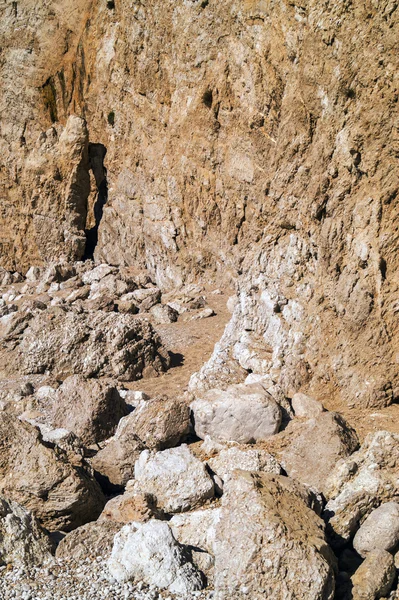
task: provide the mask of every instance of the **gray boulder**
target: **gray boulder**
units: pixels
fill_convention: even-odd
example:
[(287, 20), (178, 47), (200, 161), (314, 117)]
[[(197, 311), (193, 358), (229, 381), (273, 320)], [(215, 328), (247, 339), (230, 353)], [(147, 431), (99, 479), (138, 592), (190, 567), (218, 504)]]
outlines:
[(355, 536), (353, 542), (353, 547), (362, 557), (366, 557), (368, 553), (374, 550), (379, 550), (393, 551), (399, 544), (399, 504), (396, 502), (388, 502), (383, 504), (378, 508), (372, 511), (362, 524)]
[(135, 479), (140, 490), (155, 496), (157, 500), (157, 506), (166, 512), (170, 513), (186, 511), (199, 506), (214, 495), (214, 484), (203, 463), (192, 454), (186, 444), (177, 448), (169, 449), (154, 454), (147, 450), (143, 451), (135, 465)]
[(244, 444), (257, 442), (265, 440), (274, 434), (278, 432), (281, 421), (281, 410), (279, 406), (269, 393), (259, 384), (246, 385), (242, 384), (229, 386), (226, 390), (212, 389), (198, 397), (191, 405), (194, 417), (194, 425), (196, 434), (203, 440), (207, 434), (213, 440), (221, 442), (233, 441)]

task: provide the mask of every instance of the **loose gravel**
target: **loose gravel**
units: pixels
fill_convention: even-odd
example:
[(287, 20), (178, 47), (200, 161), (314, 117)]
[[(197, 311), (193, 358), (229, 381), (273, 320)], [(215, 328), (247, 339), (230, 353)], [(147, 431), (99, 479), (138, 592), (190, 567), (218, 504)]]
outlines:
[[(28, 567), (20, 568), (9, 565), (0, 567), (0, 600), (174, 600), (178, 597), (139, 582), (133, 582), (119, 583), (110, 576), (103, 557), (98, 557), (94, 560), (88, 559), (78, 562), (71, 560), (57, 559), (43, 567)], [(213, 600), (213, 591), (204, 591), (202, 592), (193, 592), (188, 599), (186, 595), (184, 600)]]

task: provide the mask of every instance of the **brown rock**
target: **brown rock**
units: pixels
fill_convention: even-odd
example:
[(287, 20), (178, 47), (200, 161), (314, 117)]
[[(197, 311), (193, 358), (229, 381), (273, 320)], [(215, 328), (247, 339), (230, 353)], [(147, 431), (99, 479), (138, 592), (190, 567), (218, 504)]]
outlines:
[(329, 413), (322, 413), (317, 417), (304, 422), (298, 422), (292, 421), (288, 426), (285, 432), (284, 450), (278, 453), (277, 455), (283, 467), (289, 476), (315, 488), (319, 491), (324, 492), (326, 480), (339, 459), (347, 457), (357, 449), (359, 444), (356, 433), (338, 413)]
[(108, 501), (99, 517), (99, 521), (111, 521), (121, 523), (127, 523), (133, 521), (138, 521), (143, 522), (158, 514), (156, 507), (156, 499), (150, 494), (135, 490), (134, 480), (130, 480), (127, 484), (125, 492), (121, 495), (115, 497)]
[(87, 445), (104, 440), (113, 434), (121, 418), (127, 414), (128, 410), (124, 401), (119, 395), (117, 388), (110, 382), (87, 379), (79, 375), (74, 375), (66, 379), (58, 389), (49, 408), (49, 417), (54, 427), (68, 429), (77, 435)]
[(172, 399), (165, 396), (159, 396), (152, 399), (141, 401), (133, 412), (122, 420), (118, 428), (117, 436), (134, 436), (138, 439), (148, 448), (152, 450), (161, 450), (175, 446), (188, 434), (190, 426), (190, 413), (188, 405), (181, 399)]
[(88, 523), (79, 527), (65, 536), (58, 545), (56, 552), (56, 557), (62, 559), (73, 559), (76, 561), (82, 561), (91, 558), (100, 557), (107, 560), (111, 553), (115, 534), (120, 530), (121, 526), (111, 521), (97, 522)]
[(353, 589), (352, 591), (354, 600), (373, 600), (384, 597), (389, 593), (395, 578), (396, 572), (393, 556), (386, 551), (381, 550), (374, 550), (368, 554), (364, 561), (352, 577)]
[(286, 477), (262, 473), (252, 473), (236, 470), (227, 484), (222, 500), (222, 507), (219, 520), (216, 526), (216, 537), (214, 542), (215, 562), (215, 589), (217, 598), (240, 598), (248, 595), (252, 598), (270, 598), (281, 600), (291, 597), (304, 598), (308, 600), (332, 600), (334, 596), (334, 571), (335, 559), (325, 540), (323, 522), (309, 506), (309, 492), (300, 484)]
[(4, 342), (11, 341), (0, 350), (0, 375), (8, 377), (17, 372), (25, 374), (50, 372), (58, 379), (62, 380), (73, 374), (80, 374), (87, 377), (102, 376), (115, 377), (121, 380), (128, 381), (137, 379), (149, 372), (156, 374), (169, 366), (170, 362), (169, 356), (151, 325), (143, 320), (137, 320), (133, 316), (114, 313), (104, 315), (102, 311), (81, 314), (59, 307), (53, 307), (33, 315), (29, 313), (10, 315), (6, 323), (0, 323), (0, 336)]
[(144, 444), (129, 434), (120, 436), (116, 435), (109, 439), (104, 447), (91, 459), (91, 463), (94, 470), (102, 476), (106, 478), (106, 481), (116, 486), (124, 486), (129, 480), (134, 478), (134, 465), (140, 454), (145, 448)]
[(42, 442), (39, 431), (27, 423), (22, 422), (3, 413), (0, 413), (0, 493), (22, 505), (36, 516), (44, 527), (51, 531), (58, 530), (67, 531), (98, 517), (106, 501), (99, 486), (93, 477), (92, 472), (88, 465), (82, 460), (80, 466), (73, 466), (68, 462), (66, 453), (58, 447), (53, 448)]

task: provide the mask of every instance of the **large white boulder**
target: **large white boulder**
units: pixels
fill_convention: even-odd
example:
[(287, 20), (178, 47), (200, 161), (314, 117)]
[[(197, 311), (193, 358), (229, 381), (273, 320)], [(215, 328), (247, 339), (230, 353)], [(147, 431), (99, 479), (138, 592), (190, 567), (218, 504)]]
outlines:
[(146, 450), (141, 453), (135, 465), (135, 479), (140, 490), (155, 495), (157, 502), (157, 506), (170, 513), (185, 511), (197, 507), (214, 495), (214, 484), (203, 463), (192, 454), (186, 444), (179, 447), (165, 450), (157, 453)]
[(203, 440), (207, 434), (214, 440), (221, 442), (233, 441), (244, 444), (263, 441), (279, 431), (281, 420), (281, 410), (279, 406), (269, 393), (259, 384), (246, 385), (242, 384), (237, 384), (228, 387), (226, 390), (214, 389), (208, 391), (199, 396), (191, 405), (194, 417), (194, 425), (196, 434)]
[(188, 598), (191, 592), (202, 589), (204, 585), (202, 575), (190, 561), (187, 549), (176, 541), (167, 522), (152, 520), (144, 524), (135, 522), (125, 525), (115, 537), (112, 552), (107, 564), (111, 574), (117, 581), (138, 580), (176, 594), (181, 594)]

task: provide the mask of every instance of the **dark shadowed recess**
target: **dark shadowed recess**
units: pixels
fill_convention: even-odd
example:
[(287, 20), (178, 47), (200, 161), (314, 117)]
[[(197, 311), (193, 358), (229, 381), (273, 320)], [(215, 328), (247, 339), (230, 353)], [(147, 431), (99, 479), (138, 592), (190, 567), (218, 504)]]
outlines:
[(106, 147), (102, 144), (98, 143), (89, 143), (89, 157), (90, 167), (93, 173), (95, 179), (97, 190), (97, 196), (94, 205), (94, 213), (95, 225), (89, 229), (85, 229), (86, 241), (86, 245), (84, 259), (92, 259), (98, 240), (98, 230), (103, 214), (103, 208), (107, 202), (108, 196), (107, 171), (104, 165), (104, 161), (107, 151)]

